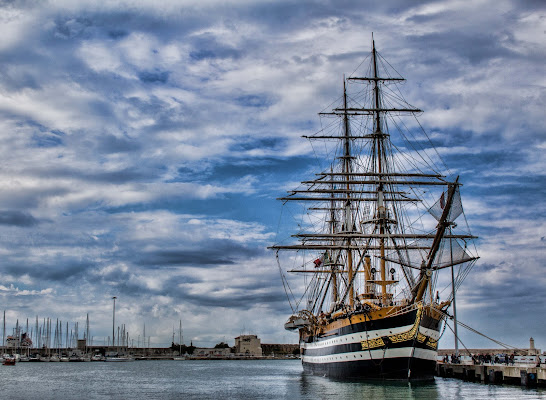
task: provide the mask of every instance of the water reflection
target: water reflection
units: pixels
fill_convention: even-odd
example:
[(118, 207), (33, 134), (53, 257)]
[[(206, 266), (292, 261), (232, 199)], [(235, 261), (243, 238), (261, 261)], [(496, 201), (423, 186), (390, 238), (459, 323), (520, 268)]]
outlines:
[(389, 381), (353, 381), (337, 380), (323, 377), (308, 375), (301, 372), (299, 376), (299, 397), (294, 396), (294, 398), (307, 399), (329, 399), (333, 397), (343, 398), (360, 399), (389, 400), (397, 399), (422, 400), (437, 399), (441, 398), (435, 381), (431, 382), (421, 383)]

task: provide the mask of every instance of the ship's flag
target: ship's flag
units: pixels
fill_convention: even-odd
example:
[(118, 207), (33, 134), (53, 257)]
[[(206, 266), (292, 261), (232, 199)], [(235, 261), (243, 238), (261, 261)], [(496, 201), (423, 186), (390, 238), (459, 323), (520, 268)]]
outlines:
[(320, 258), (318, 258), (315, 260), (314, 261), (315, 268), (317, 268), (321, 266), (322, 264), (322, 259)]

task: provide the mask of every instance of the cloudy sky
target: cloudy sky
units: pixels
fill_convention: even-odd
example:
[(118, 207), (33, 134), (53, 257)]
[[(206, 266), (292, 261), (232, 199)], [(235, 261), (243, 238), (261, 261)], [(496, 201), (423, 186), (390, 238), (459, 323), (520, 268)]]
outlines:
[[(182, 319), (185, 341), (205, 347), (244, 333), (258, 334), (263, 342), (297, 342), (297, 335), (282, 329), (289, 311), (273, 252), (265, 249), (275, 241), (281, 207), (275, 199), (317, 165), (311, 145), (300, 137), (320, 130), (318, 113), (339, 96), (343, 74), (350, 74), (368, 55), (372, 31), (379, 51), (408, 81), (402, 88), (408, 102), (426, 111), (419, 120), (433, 137), (451, 170), (461, 175), (466, 216), (474, 234), (479, 235), (478, 250), (481, 258), (459, 293), (458, 309), (460, 320), (506, 343), (527, 348), (529, 336), (534, 336), (538, 347), (546, 348), (545, 200), (546, 8), (542, 1), (477, 0), (421, 1), (167, 1), (21, 1), (2, 1), (0, 13), (0, 307), (6, 310), (8, 333), (17, 320), (50, 318), (83, 324), (89, 312), (92, 336), (99, 342), (112, 333), (112, 296), (118, 296), (116, 321), (125, 324), (135, 343), (145, 324), (153, 345), (167, 345)], [(462, 331), (466, 347), (497, 346)], [(449, 331), (442, 340), (441, 347), (453, 347)]]

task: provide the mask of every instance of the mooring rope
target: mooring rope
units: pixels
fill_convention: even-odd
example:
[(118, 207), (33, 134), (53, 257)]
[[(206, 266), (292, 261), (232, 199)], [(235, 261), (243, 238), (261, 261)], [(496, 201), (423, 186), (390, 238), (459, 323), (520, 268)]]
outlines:
[[(506, 344), (490, 337), (480, 332), (466, 324), (458, 320), (457, 319), (456, 323), (461, 326), (471, 331), (472, 332), (477, 334), (492, 341), (493, 342), (507, 349), (512, 349), (522, 351), (526, 351), (525, 349), (521, 349), (517, 347)], [(452, 320), (454, 321), (454, 320), (453, 316), (452, 316), (447, 313), (443, 311), (441, 311), (444, 315), (448, 317)]]
[(456, 338), (463, 346), (469, 355), (472, 355), (468, 349), (459, 337), (455, 333), (454, 329), (449, 326), (446, 321), (445, 327), (446, 325), (453, 333)]

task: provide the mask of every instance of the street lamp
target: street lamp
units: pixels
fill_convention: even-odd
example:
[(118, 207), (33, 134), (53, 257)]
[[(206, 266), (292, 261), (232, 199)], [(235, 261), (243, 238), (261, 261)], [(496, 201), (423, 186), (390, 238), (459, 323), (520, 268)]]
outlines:
[(117, 297), (113, 296), (115, 297), (112, 297), (113, 301), (113, 320), (112, 337), (112, 344), (114, 347), (115, 341), (115, 306), (115, 302)]

